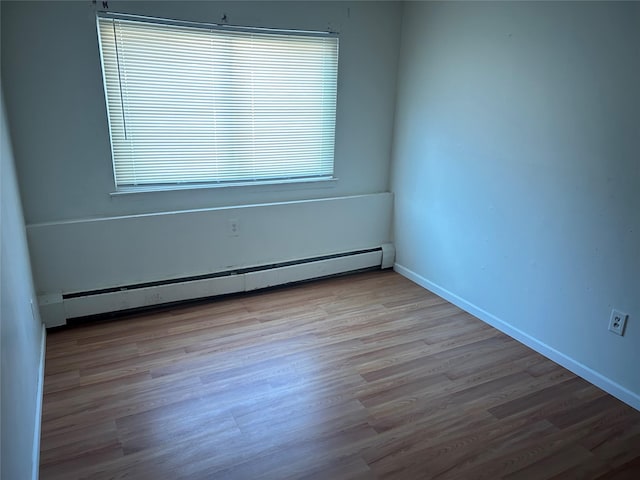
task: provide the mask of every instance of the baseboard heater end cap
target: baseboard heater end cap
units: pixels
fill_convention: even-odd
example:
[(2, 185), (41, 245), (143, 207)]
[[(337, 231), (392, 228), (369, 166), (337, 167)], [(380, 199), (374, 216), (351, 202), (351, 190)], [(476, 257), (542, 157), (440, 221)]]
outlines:
[(391, 243), (386, 243), (381, 245), (382, 252), (382, 256), (381, 269), (385, 269), (392, 268), (394, 264), (395, 260), (395, 246)]
[(40, 317), (46, 328), (58, 327), (66, 324), (67, 315), (62, 294), (47, 294), (38, 296), (38, 306)]

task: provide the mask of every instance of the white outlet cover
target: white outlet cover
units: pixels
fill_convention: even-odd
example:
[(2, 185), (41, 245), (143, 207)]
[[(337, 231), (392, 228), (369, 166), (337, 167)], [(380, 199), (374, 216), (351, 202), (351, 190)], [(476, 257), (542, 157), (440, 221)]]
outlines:
[(609, 331), (618, 335), (623, 336), (625, 330), (628, 314), (615, 309), (613, 309), (611, 313), (609, 325)]
[(228, 219), (228, 235), (234, 237), (238, 237), (240, 233), (239, 220), (234, 218), (235, 219)]

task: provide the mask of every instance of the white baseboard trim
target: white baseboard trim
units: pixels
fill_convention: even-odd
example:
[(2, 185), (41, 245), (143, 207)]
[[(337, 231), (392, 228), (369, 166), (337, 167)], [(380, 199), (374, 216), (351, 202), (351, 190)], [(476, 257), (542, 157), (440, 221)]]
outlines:
[(32, 480), (38, 480), (39, 476), (40, 443), (43, 400), (44, 375), (45, 369), (46, 338), (46, 327), (43, 322), (42, 329), (38, 378), (36, 405), (32, 458)]
[(403, 276), (455, 305), (548, 358), (562, 366), (634, 408), (640, 411), (640, 395), (631, 391), (578, 361), (555, 349), (481, 308), (438, 285), (400, 264), (394, 263), (394, 270)]

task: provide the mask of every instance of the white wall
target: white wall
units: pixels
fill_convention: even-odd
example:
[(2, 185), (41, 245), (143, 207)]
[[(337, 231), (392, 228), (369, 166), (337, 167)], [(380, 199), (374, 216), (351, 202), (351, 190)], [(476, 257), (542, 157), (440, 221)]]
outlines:
[(12, 123), (18, 174), (27, 224), (65, 220), (191, 209), (367, 194), (387, 191), (401, 13), (400, 2), (190, 2), (186, 1), (120, 2), (111, 0), (109, 4), (110, 11), (142, 14), (196, 21), (217, 22), (226, 14), (230, 24), (311, 30), (334, 30), (340, 33), (340, 45), (335, 163), (338, 183), (327, 185), (241, 187), (217, 189), (147, 193), (112, 197), (114, 185), (95, 19), (95, 8), (90, 1), (72, 2), (3, 2), (2, 35), (2, 63), (8, 115)]
[(39, 451), (39, 425), (40, 419), (43, 341), (44, 333), (37, 312), (32, 313), (30, 301), (35, 299), (28, 256), (25, 230), (14, 167), (14, 162), (4, 110), (4, 100), (0, 104), (1, 113), (0, 168), (0, 251), (0, 345), (1, 355), (0, 420), (1, 430), (0, 447), (1, 469), (0, 478), (5, 479), (24, 479), (37, 478), (37, 455)]
[[(2, 29), (2, 71), (27, 224), (38, 294), (45, 295), (208, 273), (231, 266), (243, 267), (345, 251), (357, 246), (368, 248), (389, 241), (391, 200), (388, 190), (397, 58), (400, 36), (401, 4), (393, 2), (108, 2), (111, 11), (217, 23), (225, 15), (231, 24), (310, 30), (338, 30), (340, 43), (335, 161), (337, 181), (300, 185), (272, 185), (142, 193), (112, 196), (114, 185), (95, 19), (95, 7), (88, 2), (3, 2)], [(241, 236), (230, 239), (227, 232), (228, 221), (235, 217), (241, 220)], [(140, 233), (151, 223), (154, 229)]]
[[(395, 238), (399, 270), (585, 374), (640, 408), (640, 209), (640, 3), (525, 3), (426, 3), (418, 2), (405, 5), (398, 87), (392, 189), (395, 194)], [(619, 337), (606, 331), (612, 306), (631, 314), (625, 337)]]
[[(389, 240), (393, 197), (388, 193), (370, 195), (236, 207), (192, 210), (175, 213), (161, 213), (33, 225), (27, 228), (35, 275), (43, 292), (48, 294), (78, 292), (207, 274), (223, 271), (378, 247)], [(238, 223), (239, 229), (237, 236), (231, 234), (228, 223), (231, 219)]]

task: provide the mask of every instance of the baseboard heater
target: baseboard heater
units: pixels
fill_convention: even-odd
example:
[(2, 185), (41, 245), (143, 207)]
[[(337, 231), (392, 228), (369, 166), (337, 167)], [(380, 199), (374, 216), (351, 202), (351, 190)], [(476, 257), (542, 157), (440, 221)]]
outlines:
[(61, 326), (71, 319), (122, 311), (234, 293), (250, 291), (324, 277), (376, 267), (389, 269), (394, 264), (395, 250), (392, 244), (385, 244), (379, 247), (309, 258), (305, 258), (266, 265), (221, 271), (205, 275), (191, 276), (102, 289), (41, 296), (39, 302), (41, 315), (47, 327)]

